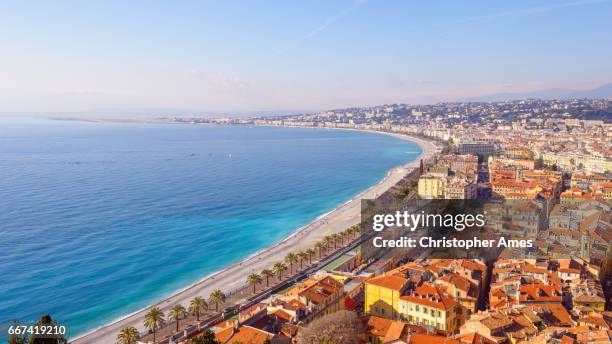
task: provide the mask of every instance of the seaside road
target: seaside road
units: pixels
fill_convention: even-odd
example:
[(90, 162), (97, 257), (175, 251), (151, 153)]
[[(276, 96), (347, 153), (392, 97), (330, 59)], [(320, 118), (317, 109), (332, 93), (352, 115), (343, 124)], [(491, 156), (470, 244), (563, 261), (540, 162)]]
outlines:
[[(165, 312), (173, 305), (179, 303), (187, 307), (190, 300), (197, 296), (208, 297), (211, 292), (216, 289), (227, 290), (237, 288), (243, 284), (247, 275), (253, 272), (259, 272), (265, 268), (271, 268), (275, 262), (283, 261), (288, 252), (298, 252), (312, 247), (326, 236), (332, 234), (340, 232), (360, 222), (361, 199), (371, 199), (376, 197), (392, 187), (406, 175), (419, 166), (418, 159), (402, 166), (391, 169), (386, 177), (378, 183), (327, 214), (313, 221), (282, 241), (240, 262), (211, 275), (184, 289), (179, 291), (155, 304), (138, 311), (102, 327), (94, 330), (70, 341), (74, 344), (116, 344), (116, 336), (122, 328), (129, 326), (135, 326), (140, 332), (144, 331), (143, 323), (145, 314), (151, 306), (157, 306)], [(421, 146), (423, 152), (420, 158), (427, 160), (437, 153), (435, 146), (429, 141), (397, 134), (389, 134), (399, 138), (415, 142)]]

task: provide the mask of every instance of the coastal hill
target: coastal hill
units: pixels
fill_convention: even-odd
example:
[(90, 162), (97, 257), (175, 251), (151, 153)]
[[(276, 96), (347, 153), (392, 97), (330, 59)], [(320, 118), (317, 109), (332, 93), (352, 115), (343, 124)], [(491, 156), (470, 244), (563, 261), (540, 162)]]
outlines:
[(557, 99), (561, 100), (566, 99), (595, 98), (603, 98), (612, 97), (612, 83), (608, 83), (596, 88), (585, 90), (581, 90), (557, 88), (547, 89), (521, 93), (500, 93), (466, 98), (460, 99), (460, 101), (481, 102), (491, 102), (507, 100), (528, 99), (549, 99), (547, 100)]

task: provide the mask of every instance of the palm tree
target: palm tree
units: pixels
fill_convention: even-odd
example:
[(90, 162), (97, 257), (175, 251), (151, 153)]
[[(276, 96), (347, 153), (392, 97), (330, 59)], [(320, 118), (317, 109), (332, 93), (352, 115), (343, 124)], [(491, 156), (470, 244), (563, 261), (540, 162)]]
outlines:
[(319, 253), (319, 258), (321, 258), (323, 254), (323, 252), (325, 248), (325, 244), (322, 242), (317, 242), (315, 246), (315, 248)]
[(136, 342), (136, 341), (140, 339), (140, 335), (138, 331), (135, 327), (126, 327), (121, 330), (117, 337), (117, 342), (120, 344), (132, 344)]
[(306, 259), (307, 255), (306, 253), (302, 251), (297, 254), (297, 258), (299, 259), (300, 266), (300, 270), (302, 270), (303, 266), (303, 261)]
[(180, 304), (176, 304), (170, 309), (169, 314), (169, 318), (175, 320), (176, 320), (176, 330), (178, 333), (179, 329), (179, 321), (181, 317), (183, 317), (187, 315), (187, 311), (184, 306)]
[(332, 237), (328, 235), (329, 236), (325, 236), (323, 240), (323, 244), (324, 244), (326, 248), (325, 252), (327, 253), (329, 246), (332, 241)]
[(269, 287), (269, 279), (274, 273), (273, 271), (268, 269), (265, 269), (261, 271), (261, 276), (263, 276), (266, 280), (266, 287)]
[(256, 289), (256, 285), (260, 283), (261, 283), (262, 279), (261, 276), (255, 273), (250, 273), (252, 274), (248, 275), (247, 280), (248, 283), (253, 285), (253, 292), (255, 295)]
[(339, 237), (341, 242), (341, 245), (344, 245), (344, 241), (347, 237), (347, 233), (344, 231), (339, 233)]
[(215, 304), (215, 310), (218, 312), (219, 303), (224, 303), (226, 299), (226, 297), (224, 293), (220, 290), (216, 290), (211, 293), (210, 298)]
[(282, 281), (282, 272), (286, 270), (287, 269), (285, 265), (281, 262), (276, 262), (273, 267), (273, 271), (277, 274), (279, 282), (281, 279)]
[(332, 235), (332, 239), (334, 246), (334, 250), (338, 249), (337, 248), (337, 244), (339, 239), (339, 234), (334, 234)]
[(310, 248), (305, 251), (305, 252), (309, 259), (309, 263), (311, 266), (312, 262), (312, 257), (315, 253), (315, 251), (311, 248)]
[(153, 341), (155, 344), (155, 335), (157, 329), (161, 328), (165, 322), (165, 316), (163, 312), (157, 307), (152, 307), (149, 311), (145, 316), (144, 324), (145, 328), (153, 331)]
[(293, 271), (292, 269), (294, 262), (295, 264), (298, 260), (297, 254), (289, 252), (291, 253), (288, 253), (286, 257), (285, 256), (285, 261), (290, 264), (290, 272), (292, 275)]
[(200, 315), (204, 310), (208, 308), (208, 305), (204, 298), (199, 296), (196, 296), (195, 298), (190, 301), (189, 310), (190, 313), (196, 316), (198, 323), (200, 319)]
[(353, 239), (354, 230), (354, 226), (349, 227), (346, 231), (347, 235), (352, 239)]

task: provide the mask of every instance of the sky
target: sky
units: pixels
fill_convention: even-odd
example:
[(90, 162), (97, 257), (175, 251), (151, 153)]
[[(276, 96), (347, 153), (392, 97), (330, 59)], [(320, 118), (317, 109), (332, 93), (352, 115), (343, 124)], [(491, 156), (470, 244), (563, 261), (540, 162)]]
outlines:
[(321, 1), (93, 1), (5, 1), (0, 3), (0, 113), (41, 112), (143, 114), (177, 113), (224, 114), (312, 111), (335, 108), (393, 103), (428, 103), (496, 93), (521, 92), (552, 88), (589, 89), (612, 81), (612, 0), (496, 1), (325, 0)]

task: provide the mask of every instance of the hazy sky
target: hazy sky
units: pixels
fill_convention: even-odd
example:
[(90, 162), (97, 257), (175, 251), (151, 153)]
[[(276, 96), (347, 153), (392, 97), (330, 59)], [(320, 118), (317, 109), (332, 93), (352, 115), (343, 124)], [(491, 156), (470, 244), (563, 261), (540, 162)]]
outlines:
[(500, 92), (516, 92), (555, 87), (588, 88), (612, 82), (612, 1), (565, 0), (561, 1), (339, 1), (188, 1), (4, 1), (0, 5), (0, 112), (71, 111), (156, 111), (168, 109), (210, 112), (240, 112), (274, 110), (307, 110), (397, 102), (427, 102)]

